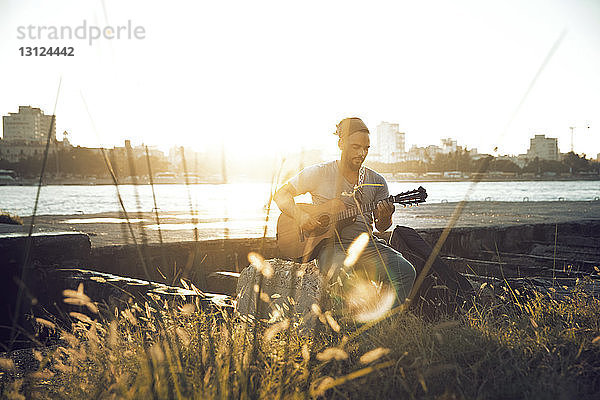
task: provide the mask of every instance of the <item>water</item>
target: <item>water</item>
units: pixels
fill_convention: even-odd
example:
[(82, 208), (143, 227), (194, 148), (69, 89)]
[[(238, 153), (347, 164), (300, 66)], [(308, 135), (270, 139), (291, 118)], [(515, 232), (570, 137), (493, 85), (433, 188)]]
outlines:
[[(239, 220), (252, 220), (263, 218), (269, 197), (270, 185), (266, 183), (242, 183), (221, 185), (203, 184), (189, 185), (155, 185), (158, 209), (161, 213), (195, 211), (198, 218), (206, 222), (217, 221), (223, 218)], [(600, 195), (600, 181), (520, 181), (516, 182), (479, 182), (466, 198), (473, 201), (523, 201), (525, 197), (530, 201), (587, 201), (597, 199)], [(37, 215), (56, 215), (89, 214), (108, 212), (117, 212), (121, 210), (116, 194), (116, 187), (108, 185), (70, 186), (49, 185), (42, 187)], [(415, 188), (421, 185), (426, 188), (429, 196), (427, 203), (453, 202), (463, 200), (473, 183), (470, 182), (389, 182), (390, 193), (394, 194)], [(0, 191), (0, 210), (23, 216), (32, 215), (37, 187), (29, 186), (1, 186)], [(152, 211), (154, 206), (150, 186), (142, 186), (122, 185), (119, 189), (127, 211)], [(139, 202), (135, 195), (136, 190), (139, 194)], [(273, 209), (277, 213), (277, 206), (273, 204)]]

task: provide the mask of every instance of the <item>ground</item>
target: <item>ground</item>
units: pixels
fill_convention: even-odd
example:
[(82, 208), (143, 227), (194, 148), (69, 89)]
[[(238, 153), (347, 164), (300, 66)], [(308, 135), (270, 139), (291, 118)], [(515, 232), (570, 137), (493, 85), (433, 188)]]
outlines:
[[(565, 202), (468, 202), (455, 226), (473, 226), (506, 225), (576, 221), (588, 219), (600, 220), (600, 201), (591, 201)], [(93, 247), (131, 243), (129, 230), (126, 224), (114, 223), (96, 223), (64, 222), (73, 219), (106, 218), (122, 218), (118, 213), (109, 213), (80, 215), (37, 216), (35, 220), (36, 230), (43, 231), (53, 230), (78, 231), (89, 233)], [(416, 229), (443, 227), (447, 225), (458, 203), (437, 203), (405, 208), (397, 206), (393, 219), (393, 226), (398, 224), (412, 227)], [(250, 221), (230, 221), (227, 225), (222, 221), (203, 221), (198, 226), (198, 235), (200, 240), (228, 237), (262, 237), (263, 233), (264, 220)], [(177, 242), (195, 239), (193, 226), (189, 225), (190, 219), (180, 217), (190, 213), (179, 213), (171, 212), (159, 215), (162, 235), (165, 242)], [(157, 223), (154, 213), (147, 212), (140, 215), (131, 213), (130, 218), (140, 218), (145, 219), (144, 226)], [(0, 233), (18, 230), (27, 231), (31, 219), (27, 216), (22, 227), (13, 226), (9, 227), (0, 225)], [(158, 231), (146, 228), (142, 229), (149, 242), (159, 242)], [(274, 226), (278, 213), (273, 213), (270, 218), (267, 236), (274, 236)], [(137, 239), (141, 241), (140, 223), (135, 223), (133, 227)]]

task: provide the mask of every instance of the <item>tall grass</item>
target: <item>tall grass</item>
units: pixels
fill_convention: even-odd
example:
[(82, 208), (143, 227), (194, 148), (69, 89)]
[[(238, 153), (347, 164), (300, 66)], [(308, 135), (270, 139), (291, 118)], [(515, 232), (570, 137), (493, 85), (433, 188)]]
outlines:
[[(40, 329), (55, 330), (60, 337), (60, 346), (44, 353), (33, 350), (40, 364), (38, 369), (12, 381), (5, 379), (0, 394), (4, 398), (149, 398), (157, 399), (221, 398), (298, 398), (323, 396), (329, 398), (481, 398), (489, 399), (526, 398), (594, 398), (600, 390), (600, 300), (575, 287), (566, 301), (534, 292), (515, 301), (506, 301), (497, 296), (486, 298), (488, 303), (476, 305), (459, 317), (427, 322), (409, 312), (395, 314), (355, 336), (355, 325), (338, 314), (317, 310), (318, 335), (298, 329), (302, 318), (290, 325), (288, 319), (261, 330), (260, 339), (255, 344), (251, 323), (218, 309), (202, 310), (197, 301), (168, 302), (157, 297), (102, 315), (83, 291), (65, 291), (69, 303), (81, 306), (84, 311), (70, 313), (73, 320), (71, 330), (64, 330), (45, 320), (39, 320)], [(15, 363), (6, 358), (0, 360), (0, 368), (10, 375)]]

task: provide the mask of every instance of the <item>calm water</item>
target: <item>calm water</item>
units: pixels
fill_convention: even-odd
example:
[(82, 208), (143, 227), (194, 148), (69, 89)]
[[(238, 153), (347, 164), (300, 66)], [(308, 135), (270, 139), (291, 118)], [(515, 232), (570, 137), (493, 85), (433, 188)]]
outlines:
[[(264, 215), (264, 206), (268, 202), (270, 185), (258, 183), (220, 185), (202, 184), (186, 186), (182, 185), (155, 185), (158, 209), (162, 212), (197, 210), (199, 218), (214, 219), (224, 218), (243, 219), (253, 219)], [(474, 201), (492, 200), (497, 201), (522, 201), (525, 197), (532, 201), (555, 201), (561, 198), (567, 201), (588, 201), (600, 197), (600, 181), (536, 181), (520, 182), (479, 182), (468, 195), (468, 199)], [(121, 211), (114, 186), (57, 186), (50, 185), (42, 187), (37, 215), (50, 215), (87, 214)], [(458, 201), (464, 199), (472, 184), (468, 182), (404, 182), (389, 182), (390, 193), (394, 194), (415, 188), (421, 185), (425, 187), (429, 195), (427, 202), (433, 203)], [(31, 216), (37, 188), (30, 186), (1, 186), (0, 191), (0, 209), (22, 216)], [(126, 185), (118, 187), (127, 211), (152, 211), (154, 206), (151, 187)]]

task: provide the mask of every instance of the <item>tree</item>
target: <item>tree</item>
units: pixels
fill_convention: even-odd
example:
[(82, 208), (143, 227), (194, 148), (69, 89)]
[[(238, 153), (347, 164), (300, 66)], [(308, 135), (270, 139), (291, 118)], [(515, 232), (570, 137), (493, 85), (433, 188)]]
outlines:
[(490, 161), (489, 170), (491, 171), (508, 172), (512, 172), (517, 173), (521, 172), (521, 168), (511, 160), (502, 160), (494, 159)]
[(569, 152), (564, 156), (563, 161), (564, 164), (567, 165), (572, 173), (586, 172), (591, 170), (589, 160), (586, 159), (585, 154), (581, 156), (573, 152)]

